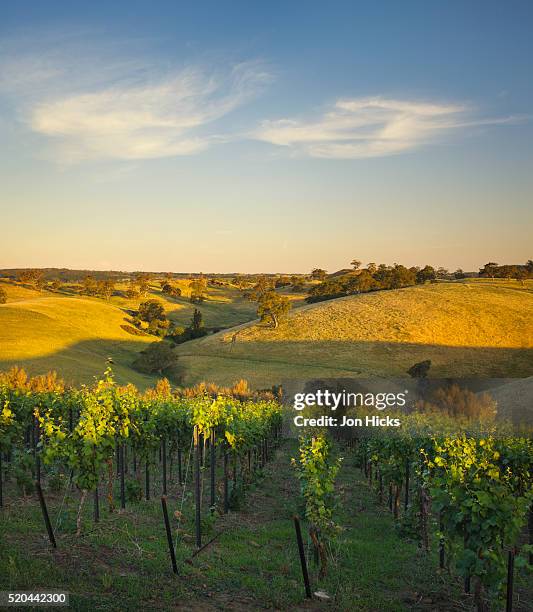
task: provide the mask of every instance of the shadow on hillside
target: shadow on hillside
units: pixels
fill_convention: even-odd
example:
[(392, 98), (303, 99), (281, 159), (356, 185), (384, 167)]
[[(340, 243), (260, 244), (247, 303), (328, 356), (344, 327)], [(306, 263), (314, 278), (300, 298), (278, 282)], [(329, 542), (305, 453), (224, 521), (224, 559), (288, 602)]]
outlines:
[(100, 377), (108, 365), (108, 359), (113, 360), (111, 366), (118, 384), (125, 384), (132, 382), (142, 388), (152, 385), (157, 377), (139, 373), (130, 367), (140, 351), (147, 347), (149, 343), (132, 340), (105, 340), (97, 339), (78, 342), (60, 350), (40, 357), (21, 359), (0, 360), (0, 371), (5, 371), (14, 366), (22, 367), (31, 375), (44, 374), (54, 369), (68, 384), (92, 383), (95, 377)]
[(353, 376), (404, 376), (413, 364), (429, 359), (433, 362), (429, 375), (435, 377), (460, 376), (487, 377), (494, 378), (502, 377), (519, 378), (533, 375), (533, 349), (526, 348), (469, 347), (427, 344), (379, 342), (325, 341), (309, 341), (237, 342), (221, 342), (214, 343), (191, 342), (190, 346), (182, 345), (177, 353), (183, 356), (214, 359), (212, 370), (224, 369), (223, 362), (236, 360), (243, 364), (243, 378), (250, 369), (260, 369), (268, 364), (270, 371), (275, 364), (286, 370), (285, 377), (289, 377), (293, 371), (309, 368), (314, 371), (323, 369), (353, 372)]

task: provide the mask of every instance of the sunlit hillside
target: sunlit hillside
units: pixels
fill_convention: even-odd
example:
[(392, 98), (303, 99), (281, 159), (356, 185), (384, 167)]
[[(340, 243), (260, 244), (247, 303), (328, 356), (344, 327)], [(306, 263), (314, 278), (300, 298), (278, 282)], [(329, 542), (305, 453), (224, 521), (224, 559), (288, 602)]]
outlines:
[[(90, 382), (105, 370), (107, 357), (113, 358), (115, 374), (120, 383), (132, 382), (142, 388), (152, 384), (155, 379), (135, 371), (130, 367), (139, 352), (147, 343), (158, 341), (156, 337), (132, 335), (120, 327), (127, 324), (130, 312), (138, 309), (140, 302), (147, 299), (157, 299), (161, 301), (171, 322), (185, 327), (190, 323), (194, 309), (200, 308), (205, 326), (209, 329), (228, 328), (254, 319), (257, 306), (243, 297), (240, 290), (233, 286), (209, 287), (206, 301), (199, 305), (191, 303), (189, 284), (186, 280), (173, 281), (174, 286), (179, 286), (182, 292), (181, 297), (172, 298), (162, 293), (159, 283), (152, 283), (147, 296), (132, 298), (124, 296), (128, 285), (117, 283), (111, 300), (80, 296), (78, 284), (64, 284), (59, 291), (38, 291), (23, 285), (0, 280), (0, 285), (7, 294), (7, 303), (0, 306), (0, 371), (15, 365), (23, 366), (33, 375), (55, 370), (68, 381), (78, 383)], [(304, 294), (292, 292), (289, 296), (296, 305), (302, 303)]]
[(129, 367), (139, 351), (154, 339), (147, 336), (132, 336), (121, 328), (125, 322), (125, 313), (115, 306), (101, 300), (59, 296), (45, 292), (38, 292), (2, 283), (8, 295), (8, 303), (0, 306), (0, 371), (15, 365), (22, 366), (34, 375), (54, 369), (69, 382), (91, 382), (94, 376), (101, 375), (106, 366), (106, 358), (112, 357), (117, 378), (121, 383), (132, 382), (142, 387), (152, 383), (153, 379), (135, 372)]
[(533, 374), (533, 281), (521, 284), (516, 281), (477, 280), (429, 284), (398, 290), (374, 292), (310, 305), (295, 311), (277, 330), (258, 324), (244, 326), (238, 330), (220, 334), (186, 344), (179, 348), (180, 362), (186, 372), (184, 382), (188, 384), (205, 378), (227, 384), (240, 377), (248, 378), (253, 385), (266, 386), (291, 378), (309, 377), (406, 375), (406, 370), (415, 363), (427, 359), (432, 359), (431, 376), (525, 376)]

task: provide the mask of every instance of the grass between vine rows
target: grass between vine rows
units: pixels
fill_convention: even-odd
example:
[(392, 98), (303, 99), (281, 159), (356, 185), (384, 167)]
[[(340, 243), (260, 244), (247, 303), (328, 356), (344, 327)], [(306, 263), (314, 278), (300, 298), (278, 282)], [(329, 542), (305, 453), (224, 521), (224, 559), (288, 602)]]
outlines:
[[(92, 524), (92, 503), (85, 504), (84, 533), (79, 539), (74, 535), (77, 493), (64, 501), (64, 493), (47, 494), (52, 521), (57, 528), (58, 550), (52, 551), (48, 545), (39, 507), (34, 498), (17, 499), (9, 488), (6, 493), (7, 505), (0, 514), (0, 590), (54, 588), (69, 590), (72, 610), (135, 610), (142, 609), (177, 610), (324, 609), (347, 610), (469, 610), (474, 606), (469, 596), (462, 594), (460, 580), (438, 570), (437, 547), (434, 541), (430, 555), (424, 554), (416, 543), (400, 536), (387, 509), (378, 505), (375, 497), (347, 452), (338, 480), (339, 504), (337, 519), (344, 529), (339, 538), (336, 560), (330, 566), (328, 576), (318, 583), (311, 555), (309, 559), (313, 591), (323, 590), (331, 597), (329, 601), (305, 601), (292, 520), (293, 513), (301, 513), (298, 485), (290, 465), (290, 456), (296, 456), (297, 448), (293, 441), (284, 441), (256, 484), (249, 488), (241, 510), (210, 520), (206, 515), (204, 542), (218, 536), (205, 550), (190, 561), (194, 548), (192, 514), (192, 499), (185, 495), (177, 555), (180, 574), (175, 577), (171, 572), (159, 498), (160, 483), (154, 482), (152, 500), (129, 504), (125, 513), (108, 514), (103, 494), (101, 502), (102, 519), (97, 527)], [(525, 610), (533, 587), (517, 577), (518, 610)], [(169, 508), (172, 514), (181, 507), (182, 491), (177, 485), (169, 488)], [(206, 469), (204, 477), (204, 500), (208, 500), (208, 473)], [(173, 531), (178, 527), (178, 518), (171, 516)]]

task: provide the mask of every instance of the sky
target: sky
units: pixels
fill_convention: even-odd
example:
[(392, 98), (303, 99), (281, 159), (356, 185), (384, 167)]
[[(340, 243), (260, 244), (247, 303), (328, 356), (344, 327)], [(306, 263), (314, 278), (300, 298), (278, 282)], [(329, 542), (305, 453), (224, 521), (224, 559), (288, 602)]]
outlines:
[(331, 272), (349, 266), (351, 259), (475, 270), (488, 261), (519, 264), (533, 257), (533, 3), (526, 1), (292, 2), (58, 1), (14, 3), (0, 0), (0, 268), (29, 267), (167, 271), (240, 272), (307, 272), (318, 266)]

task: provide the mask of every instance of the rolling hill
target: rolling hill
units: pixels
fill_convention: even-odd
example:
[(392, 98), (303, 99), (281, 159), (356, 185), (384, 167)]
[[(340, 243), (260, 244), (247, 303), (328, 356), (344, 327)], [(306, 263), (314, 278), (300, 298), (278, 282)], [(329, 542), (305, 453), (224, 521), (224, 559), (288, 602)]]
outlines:
[[(408, 367), (427, 358), (432, 360), (431, 376), (520, 377), (533, 375), (533, 284), (530, 280), (523, 286), (515, 281), (473, 279), (459, 282), (445, 282), (346, 297), (299, 308), (276, 330), (256, 322), (185, 344), (178, 348), (179, 359), (184, 375), (183, 383), (188, 385), (204, 379), (227, 385), (240, 378), (246, 378), (254, 386), (266, 387), (290, 378), (404, 376)], [(236, 342), (231, 341), (236, 332)]]
[(0, 370), (5, 370), (14, 365), (24, 367), (30, 374), (40, 374), (54, 369), (69, 383), (88, 383), (105, 370), (107, 357), (113, 358), (116, 379), (122, 383), (132, 382), (142, 388), (153, 383), (154, 379), (136, 372), (129, 368), (137, 353), (154, 339), (147, 336), (132, 336), (119, 327), (125, 323), (125, 313), (112, 304), (97, 300), (75, 297), (56, 296), (2, 283), (8, 294), (8, 302), (0, 307)]

